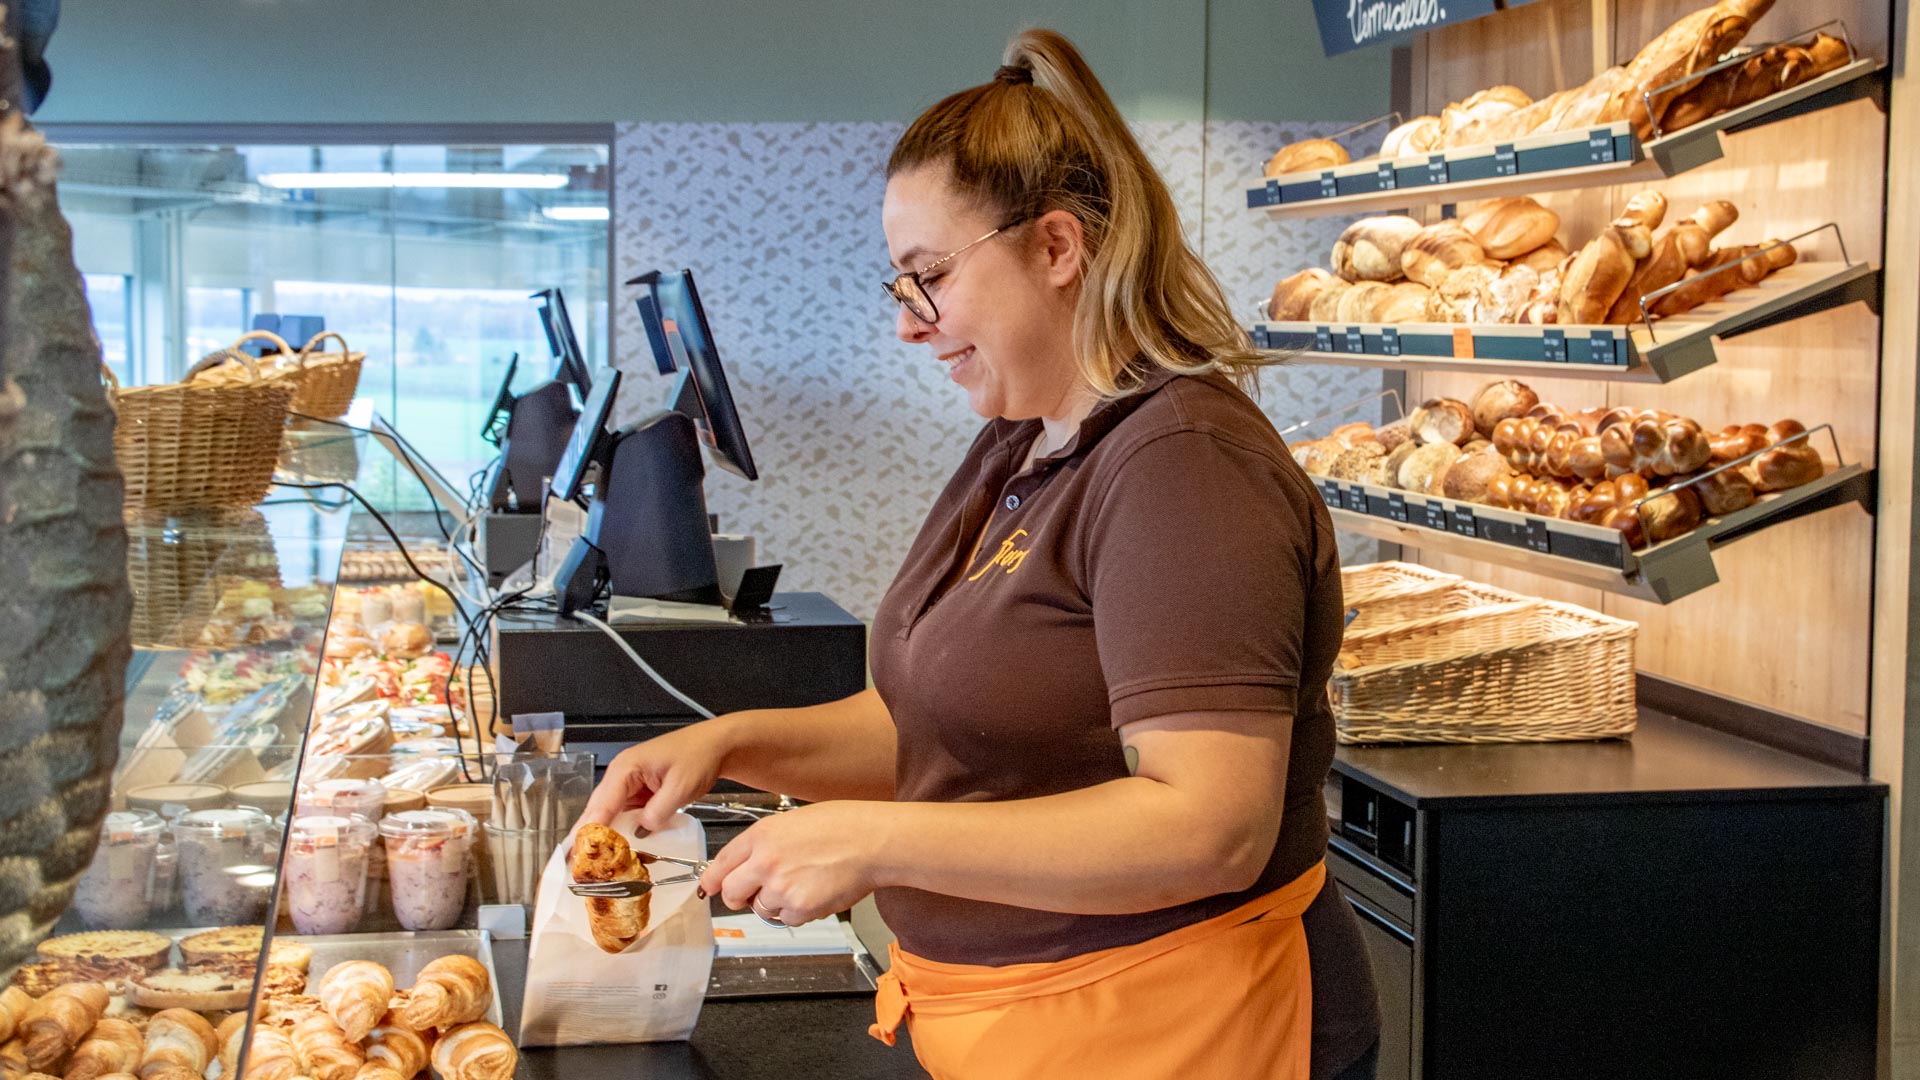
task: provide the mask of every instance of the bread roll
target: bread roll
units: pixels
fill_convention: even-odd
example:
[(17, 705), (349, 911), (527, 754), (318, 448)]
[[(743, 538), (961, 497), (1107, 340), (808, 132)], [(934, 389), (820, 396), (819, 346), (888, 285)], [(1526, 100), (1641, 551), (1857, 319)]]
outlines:
[(1444, 145), (1442, 137), (1440, 117), (1422, 115), (1391, 130), (1383, 141), (1379, 156), (1388, 159), (1427, 154), (1441, 150)]
[(1445, 474), (1465, 454), (1456, 446), (1448, 441), (1420, 446), (1408, 456), (1400, 469), (1398, 486), (1402, 489), (1422, 494), (1441, 495)]
[(1330, 168), (1350, 162), (1350, 154), (1339, 144), (1327, 139), (1309, 139), (1285, 146), (1270, 159), (1265, 168), (1265, 176), (1271, 178), (1296, 173)]
[(1390, 293), (1392, 286), (1378, 281), (1363, 281), (1342, 292), (1335, 313), (1337, 322), (1350, 325), (1371, 322), (1375, 303)]
[(1423, 443), (1444, 443), (1460, 445), (1470, 441), (1476, 433), (1471, 408), (1465, 403), (1452, 399), (1433, 399), (1425, 402), (1411, 414), (1411, 423), (1416, 436)]
[(1329, 289), (1346, 284), (1339, 278), (1321, 268), (1308, 268), (1288, 277), (1277, 284), (1268, 305), (1268, 319), (1275, 321), (1305, 321), (1310, 319), (1314, 300)]
[(1522, 196), (1489, 200), (1461, 219), (1460, 223), (1490, 258), (1504, 260), (1513, 259), (1533, 251), (1552, 241), (1561, 221), (1557, 214), (1530, 198)]
[(1476, 430), (1491, 439), (1500, 421), (1512, 417), (1523, 417), (1540, 403), (1537, 393), (1523, 383), (1513, 380), (1499, 380), (1485, 385), (1475, 395), (1470, 405), (1470, 412)]
[(1327, 470), (1327, 476), (1333, 479), (1348, 481), (1363, 481), (1372, 474), (1376, 462), (1388, 455), (1379, 442), (1375, 441), (1351, 447), (1337, 454)]
[(1461, 141), (1465, 131), (1477, 124), (1482, 124), (1508, 116), (1532, 104), (1532, 98), (1516, 87), (1503, 85), (1476, 92), (1463, 101), (1448, 105), (1441, 114), (1440, 125), (1443, 144), (1449, 147), (1468, 144)]
[(1336, 427), (1329, 435), (1328, 439), (1342, 447), (1350, 447), (1367, 443), (1375, 443), (1379, 441), (1376, 433), (1372, 426), (1365, 422), (1353, 422)]
[(1366, 481), (1378, 486), (1397, 489), (1401, 487), (1400, 476), (1402, 467), (1411, 456), (1421, 448), (1417, 443), (1409, 440), (1397, 445), (1384, 456), (1374, 461), (1371, 472)]
[(1331, 268), (1340, 277), (1352, 282), (1369, 281), (1392, 282), (1403, 278), (1402, 253), (1406, 245), (1423, 227), (1417, 222), (1405, 216), (1380, 216), (1357, 220), (1343, 232), (1333, 249)]
[(1483, 250), (1458, 220), (1447, 220), (1421, 229), (1406, 241), (1401, 251), (1401, 270), (1408, 279), (1432, 288), (1440, 287), (1449, 273), (1465, 267), (1483, 265), (1490, 262)]
[(1352, 288), (1351, 283), (1338, 278), (1326, 284), (1314, 297), (1310, 303), (1308, 317), (1309, 321), (1320, 323), (1331, 323), (1337, 321), (1339, 303), (1344, 293)]
[(1375, 433), (1376, 439), (1390, 452), (1405, 444), (1415, 442), (1410, 416), (1402, 418), (1379, 428)]

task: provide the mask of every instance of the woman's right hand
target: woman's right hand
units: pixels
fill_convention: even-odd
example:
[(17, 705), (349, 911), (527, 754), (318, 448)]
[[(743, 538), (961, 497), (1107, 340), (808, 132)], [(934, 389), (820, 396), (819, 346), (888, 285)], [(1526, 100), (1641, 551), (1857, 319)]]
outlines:
[(710, 792), (719, 777), (732, 744), (724, 721), (709, 719), (629, 747), (613, 757), (579, 822), (609, 825), (615, 816), (629, 809), (641, 809), (640, 825), (648, 831), (662, 831), (676, 812)]

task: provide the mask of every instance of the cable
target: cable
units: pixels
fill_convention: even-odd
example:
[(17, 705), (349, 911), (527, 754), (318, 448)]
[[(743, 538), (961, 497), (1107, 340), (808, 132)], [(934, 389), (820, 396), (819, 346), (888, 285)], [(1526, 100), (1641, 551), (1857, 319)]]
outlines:
[[(397, 455), (402, 463), (421, 485), (435, 516), (436, 524), (445, 539), (451, 539), (451, 534), (447, 528), (443, 516), (444, 512), (426, 478), (416, 466), (402, 455)], [(315, 416), (294, 411), (289, 411), (290, 416), (304, 420), (327, 424), (370, 435), (377, 435), (372, 429), (359, 427), (339, 420)]]
[(614, 628), (586, 611), (575, 611), (572, 617), (596, 627), (612, 639), (629, 658), (661, 688), (701, 717), (707, 719), (713, 719), (715, 714), (686, 695), (666, 680), (624, 640)]

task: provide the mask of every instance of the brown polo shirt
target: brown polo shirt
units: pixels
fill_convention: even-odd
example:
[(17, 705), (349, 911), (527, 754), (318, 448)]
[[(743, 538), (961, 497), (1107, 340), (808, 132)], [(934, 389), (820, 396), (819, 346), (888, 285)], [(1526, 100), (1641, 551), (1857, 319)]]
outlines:
[[(1018, 472), (1041, 423), (997, 420), (986, 425), (932, 510), (875, 616), (871, 641), (872, 677), (898, 728), (897, 799), (958, 802), (1024, 799), (1088, 787), (1129, 775), (1117, 729), (1129, 721), (1190, 711), (1257, 711), (1293, 728), (1281, 831), (1263, 874), (1249, 889), (1157, 911), (1123, 915), (1077, 915), (986, 903), (906, 888), (882, 888), (875, 899), (903, 949), (935, 961), (988, 965), (1044, 962), (1137, 942), (1224, 913), (1295, 878), (1324, 856), (1328, 830), (1322, 793), (1335, 743), (1326, 687), (1344, 624), (1335, 534), (1324, 504), (1258, 407), (1225, 377), (1157, 375), (1137, 394), (1098, 406), (1065, 448)], [(1365, 1050), (1378, 1028), (1377, 1003), (1354, 915), (1329, 887), (1305, 917), (1314, 974), (1315, 1076), (1343, 1067)]]

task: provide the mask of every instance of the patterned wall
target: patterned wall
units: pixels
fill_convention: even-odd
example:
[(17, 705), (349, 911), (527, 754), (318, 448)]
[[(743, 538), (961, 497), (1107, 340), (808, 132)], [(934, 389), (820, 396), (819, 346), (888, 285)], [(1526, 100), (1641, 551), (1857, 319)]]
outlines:
[[(879, 219), (885, 159), (901, 127), (893, 124), (642, 124), (621, 125), (614, 150), (614, 264), (618, 282), (653, 268), (694, 267), (762, 476), (753, 485), (725, 473), (709, 473), (707, 496), (725, 531), (755, 534), (761, 563), (783, 562), (782, 590), (820, 590), (860, 617), (869, 619), (929, 506), (981, 424), (929, 354), (893, 337), (894, 307), (878, 287), (889, 265)], [(1325, 133), (1343, 125), (1141, 124), (1139, 137), (1170, 183), (1189, 232), (1237, 305), (1248, 310), (1284, 273), (1324, 260), (1342, 222), (1269, 223), (1246, 210), (1241, 187), (1282, 143)], [(1279, 425), (1375, 392), (1381, 376), (1362, 369), (1298, 367), (1264, 373), (1262, 404)], [(617, 303), (616, 362), (627, 375), (617, 418), (624, 422), (656, 406), (666, 384), (654, 373), (629, 293)], [(1366, 550), (1356, 544), (1345, 554), (1360, 559)]]

